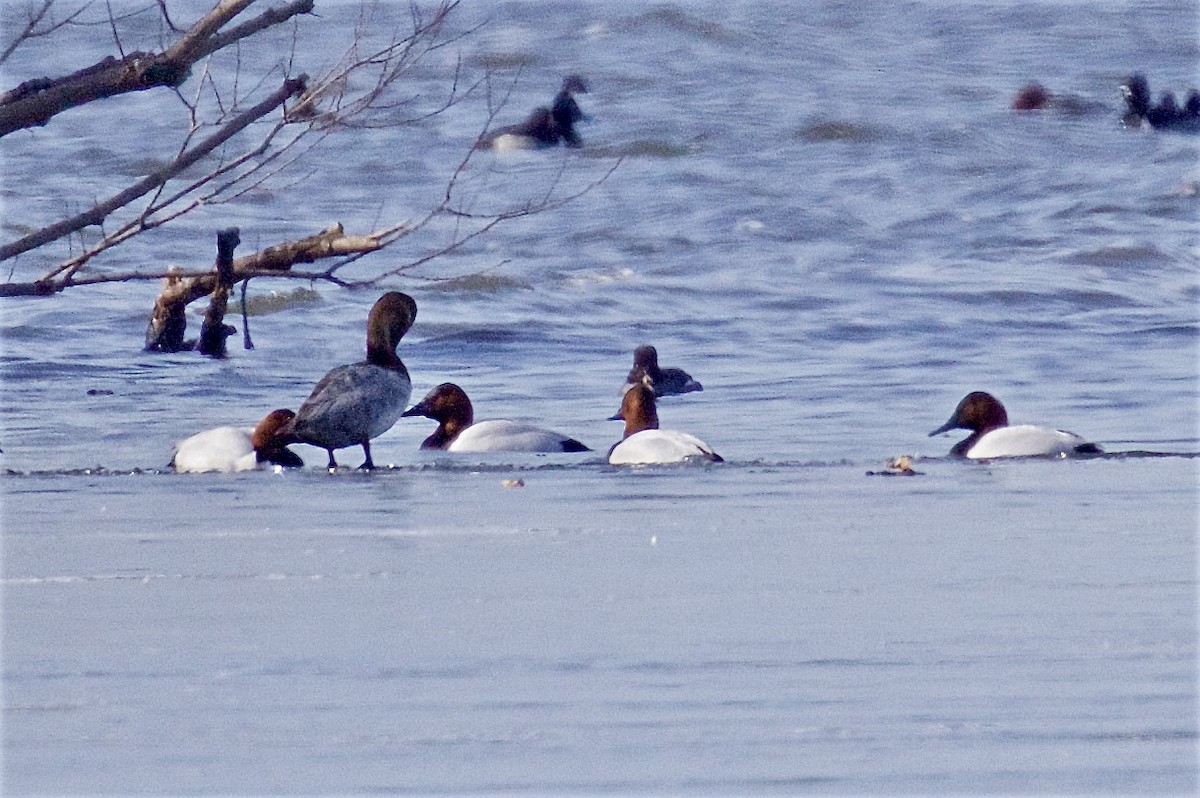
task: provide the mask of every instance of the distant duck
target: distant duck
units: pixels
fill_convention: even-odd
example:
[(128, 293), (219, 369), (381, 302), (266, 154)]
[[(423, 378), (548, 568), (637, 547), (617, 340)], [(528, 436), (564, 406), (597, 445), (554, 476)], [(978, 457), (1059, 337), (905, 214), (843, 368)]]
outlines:
[(465, 392), (454, 383), (443, 383), (429, 392), (422, 401), (403, 413), (404, 417), (423, 416), (440, 422), (437, 430), (422, 443), (420, 448), (465, 453), (492, 452), (583, 452), (591, 450), (579, 441), (556, 432), (529, 424), (508, 420), (495, 420), (473, 421), (473, 407)]
[(539, 149), (555, 146), (561, 141), (570, 147), (580, 147), (582, 142), (574, 127), (575, 123), (587, 119), (575, 100), (573, 95), (589, 91), (579, 75), (567, 75), (550, 108), (538, 106), (523, 123), (500, 128), (484, 135), (475, 145), (476, 149), (492, 149), (498, 151), (521, 149)]
[(365, 459), (360, 468), (374, 469), (369, 442), (389, 430), (404, 411), (411, 394), (411, 381), (405, 366), (396, 354), (396, 346), (411, 327), (417, 314), (417, 305), (409, 295), (394, 291), (383, 294), (368, 314), (366, 343), (367, 355), (365, 361), (333, 368), (318, 382), (285, 431), (290, 440), (323, 448), (329, 453), (329, 469), (337, 468), (333, 450), (357, 445), (363, 448)]
[(571, 147), (580, 147), (582, 142), (578, 134), (574, 129), (574, 124), (587, 118), (574, 99), (575, 93), (588, 93), (588, 89), (582, 77), (573, 74), (567, 76), (553, 102), (551, 112), (557, 130), (565, 145)]
[(1021, 88), (1012, 103), (1013, 110), (1020, 111), (1042, 110), (1050, 106), (1051, 95), (1041, 84), (1034, 82)]
[(641, 382), (643, 375), (648, 375), (652, 383), (654, 392), (659, 397), (704, 390), (701, 383), (693, 379), (687, 372), (675, 367), (659, 368), (657, 348), (650, 345), (640, 345), (634, 351), (633, 367), (628, 375), (624, 390), (628, 390), (631, 385)]
[(976, 391), (963, 398), (948, 421), (930, 433), (930, 438), (956, 428), (973, 431), (971, 435), (953, 446), (950, 452), (952, 456), (974, 459), (988, 459), (1004, 457), (1039, 456), (1065, 456), (1102, 454), (1103, 450), (1097, 445), (1071, 432), (1032, 425), (1009, 426), (1006, 410), (996, 398), (986, 392)]
[(609, 450), (608, 463), (615, 465), (642, 465), (678, 463), (692, 461), (722, 462), (723, 458), (716, 454), (710, 446), (695, 436), (674, 429), (660, 429), (656, 411), (655, 391), (648, 375), (631, 384), (624, 394), (620, 410), (610, 419), (625, 421), (623, 438)]
[(1174, 93), (1167, 91), (1162, 93), (1157, 104), (1151, 105), (1151, 94), (1145, 77), (1140, 74), (1132, 74), (1121, 83), (1121, 91), (1126, 104), (1126, 112), (1121, 119), (1126, 126), (1135, 128), (1144, 127), (1190, 131), (1200, 130), (1200, 93), (1195, 90), (1190, 91), (1183, 107), (1178, 106)]
[(288, 439), (280, 432), (296, 416), (290, 409), (272, 410), (254, 429), (225, 426), (207, 430), (188, 437), (177, 445), (170, 466), (180, 473), (233, 472), (253, 470), (270, 463), (286, 467), (303, 467), (304, 461), (286, 446)]
[(1012, 101), (1011, 108), (1018, 112), (1041, 111), (1054, 111), (1065, 115), (1078, 116), (1102, 112), (1106, 110), (1104, 104), (1077, 95), (1052, 93), (1038, 82), (1031, 82), (1020, 89)]

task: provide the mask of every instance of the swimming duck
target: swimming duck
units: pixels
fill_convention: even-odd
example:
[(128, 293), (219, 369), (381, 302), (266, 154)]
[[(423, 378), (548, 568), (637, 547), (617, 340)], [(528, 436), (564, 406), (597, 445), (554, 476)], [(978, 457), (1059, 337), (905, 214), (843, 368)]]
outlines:
[(405, 366), (396, 354), (396, 347), (412, 325), (417, 313), (416, 303), (409, 295), (394, 291), (386, 293), (378, 299), (368, 314), (365, 361), (333, 368), (318, 382), (285, 431), (290, 440), (323, 448), (329, 453), (329, 469), (337, 468), (333, 450), (358, 445), (363, 448), (365, 459), (360, 468), (374, 469), (369, 441), (389, 430), (404, 411), (411, 394), (411, 381)]
[(1006, 410), (996, 398), (986, 392), (976, 391), (963, 398), (948, 421), (930, 433), (930, 438), (956, 428), (971, 430), (972, 434), (952, 447), (950, 455), (972, 459), (1047, 455), (1066, 456), (1104, 453), (1100, 447), (1071, 432), (1032, 425), (1009, 426)]
[(285, 446), (290, 441), (280, 432), (296, 416), (290, 409), (277, 409), (268, 414), (253, 429), (224, 426), (197, 433), (185, 439), (178, 444), (170, 464), (179, 473), (232, 472), (256, 469), (267, 463), (288, 467), (303, 467), (304, 461)]
[(1051, 95), (1040, 83), (1032, 82), (1021, 88), (1012, 103), (1013, 110), (1019, 111), (1042, 110), (1050, 106), (1051, 100)]
[(421, 449), (438, 449), (453, 452), (582, 452), (591, 450), (579, 441), (552, 431), (529, 424), (508, 420), (495, 420), (473, 421), (473, 407), (465, 392), (454, 383), (442, 383), (429, 392), (422, 401), (403, 413), (404, 417), (423, 416), (440, 422), (437, 430), (422, 443)]
[(659, 397), (703, 390), (702, 385), (683, 370), (675, 367), (659, 368), (658, 355), (655, 346), (643, 345), (635, 348), (633, 365), (623, 390), (628, 390), (629, 386), (642, 381), (643, 376), (649, 376), (655, 394)]
[(671, 429), (660, 429), (656, 411), (655, 391), (649, 376), (644, 375), (628, 387), (623, 397), (620, 410), (609, 420), (623, 420), (625, 424), (623, 438), (609, 450), (608, 463), (618, 465), (667, 464), (695, 460), (724, 461), (708, 444), (690, 434)]
[(1158, 129), (1200, 130), (1200, 94), (1195, 90), (1190, 91), (1183, 107), (1177, 105), (1174, 94), (1169, 91), (1161, 93), (1158, 104), (1151, 105), (1151, 94), (1145, 77), (1140, 74), (1132, 74), (1121, 83), (1121, 91), (1126, 103), (1126, 112), (1122, 118), (1123, 123), (1128, 127), (1142, 127), (1147, 126)]
[(1108, 111), (1104, 104), (1078, 95), (1066, 93), (1053, 93), (1037, 82), (1031, 82), (1021, 88), (1012, 101), (1011, 108), (1018, 112), (1041, 111), (1051, 111), (1072, 116), (1081, 116)]
[(567, 75), (550, 108), (540, 106), (534, 109), (526, 120), (519, 124), (503, 127), (482, 136), (476, 144), (476, 149), (493, 149), (499, 151), (519, 149), (539, 149), (557, 145), (560, 139), (569, 147), (579, 147), (582, 141), (574, 128), (575, 123), (586, 118), (574, 98), (575, 93), (584, 93), (588, 91), (583, 79), (577, 75)]
[(580, 136), (574, 129), (574, 123), (587, 119), (574, 98), (574, 93), (588, 93), (587, 86), (582, 77), (573, 74), (565, 77), (559, 92), (555, 97), (551, 109), (551, 114), (558, 133), (567, 147), (579, 147), (582, 143)]

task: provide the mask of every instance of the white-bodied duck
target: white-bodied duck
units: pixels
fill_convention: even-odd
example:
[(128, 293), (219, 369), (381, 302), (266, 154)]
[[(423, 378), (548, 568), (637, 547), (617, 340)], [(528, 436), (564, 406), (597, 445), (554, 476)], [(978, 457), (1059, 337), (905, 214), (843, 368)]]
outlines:
[(630, 385), (624, 394), (619, 412), (610, 420), (623, 420), (625, 424), (623, 439), (610, 449), (608, 459), (611, 465), (640, 465), (677, 463), (696, 460), (724, 461), (708, 444), (693, 435), (673, 429), (659, 429), (654, 386), (649, 376), (644, 374), (639, 380)]
[(526, 423), (502, 419), (485, 420), (474, 423), (472, 404), (464, 391), (455, 383), (442, 383), (429, 392), (422, 401), (403, 413), (404, 417), (422, 416), (438, 421), (438, 429), (421, 444), (422, 449), (465, 453), (490, 452), (583, 452), (591, 450), (579, 441), (557, 432)]
[(971, 435), (954, 445), (949, 453), (953, 456), (974, 459), (989, 459), (1005, 457), (1038, 456), (1066, 456), (1102, 454), (1103, 450), (1097, 445), (1071, 432), (1028, 424), (1009, 426), (1006, 409), (993, 395), (982, 391), (975, 391), (963, 398), (948, 421), (930, 433), (930, 438), (956, 428), (970, 430)]
[(258, 469), (267, 463), (288, 467), (301, 467), (305, 464), (299, 456), (287, 448), (288, 438), (282, 431), (295, 416), (292, 410), (278, 409), (272, 411), (253, 428), (223, 426), (197, 433), (178, 443), (170, 465), (176, 471), (181, 473), (232, 472)]

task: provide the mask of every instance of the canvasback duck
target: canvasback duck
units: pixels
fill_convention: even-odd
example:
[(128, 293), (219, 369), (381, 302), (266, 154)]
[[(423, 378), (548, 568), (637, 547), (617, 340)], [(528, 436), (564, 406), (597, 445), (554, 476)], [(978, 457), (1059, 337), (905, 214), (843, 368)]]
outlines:
[(649, 375), (655, 394), (659, 397), (703, 390), (702, 385), (683, 370), (675, 367), (659, 368), (658, 355), (655, 346), (643, 345), (635, 348), (633, 365), (623, 390), (628, 390), (630, 386), (641, 382), (643, 375)]
[(474, 422), (472, 404), (464, 391), (454, 383), (443, 383), (429, 392), (422, 401), (403, 413), (404, 417), (423, 416), (440, 422), (437, 430), (422, 443), (421, 448), (463, 453), (490, 452), (583, 452), (591, 450), (579, 441), (556, 432), (529, 424), (508, 420), (488, 420)]
[(187, 438), (178, 444), (170, 465), (179, 473), (230, 472), (253, 470), (267, 463), (288, 467), (303, 467), (304, 461), (286, 446), (288, 440), (281, 432), (295, 415), (290, 409), (272, 410), (254, 429), (225, 426), (203, 431)]
[(564, 78), (562, 85), (552, 104), (551, 113), (558, 134), (567, 147), (579, 147), (582, 143), (580, 136), (574, 129), (574, 124), (587, 118), (573, 97), (577, 93), (588, 93), (588, 89), (582, 77), (572, 74)]
[(386, 293), (375, 302), (367, 318), (366, 359), (362, 362), (339, 366), (331, 370), (318, 382), (285, 431), (291, 442), (305, 443), (325, 449), (329, 454), (328, 468), (337, 468), (334, 450), (357, 445), (362, 447), (365, 457), (360, 469), (374, 469), (369, 442), (389, 430), (403, 413), (411, 395), (411, 382), (408, 372), (396, 353), (396, 346), (411, 327), (417, 314), (417, 305), (409, 295), (394, 291)]
[(625, 424), (623, 439), (609, 450), (608, 463), (616, 465), (640, 465), (677, 463), (695, 460), (722, 462), (722, 458), (707, 444), (693, 435), (672, 429), (660, 429), (656, 411), (655, 391), (648, 375), (643, 375), (641, 379), (631, 385), (624, 394), (620, 410), (609, 420), (623, 420)]
[(976, 391), (963, 398), (948, 421), (930, 433), (930, 438), (956, 428), (971, 430), (972, 434), (952, 447), (950, 455), (972, 459), (989, 459), (1003, 457), (1042, 456), (1048, 455), (1067, 456), (1104, 453), (1100, 447), (1071, 432), (1032, 425), (1009, 426), (1006, 410), (996, 398), (986, 392)]

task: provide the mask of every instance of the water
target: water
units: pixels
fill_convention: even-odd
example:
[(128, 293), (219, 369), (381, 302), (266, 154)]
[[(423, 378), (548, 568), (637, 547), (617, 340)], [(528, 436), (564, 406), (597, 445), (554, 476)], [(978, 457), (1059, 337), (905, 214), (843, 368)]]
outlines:
[[(1132, 69), (1145, 70), (1154, 89), (1194, 86), (1200, 61), (1195, 4), (846, 4), (706, 3), (636, 7), (539, 1), (459, 8), (452, 29), (486, 26), (426, 60), (410, 79), (425, 103), (441, 96), (459, 58), (472, 77), (492, 66), (497, 97), (513, 85), (496, 123), (517, 121), (573, 70), (589, 78), (584, 150), (473, 158), (459, 195), (475, 210), (506, 208), (558, 182), (563, 193), (609, 178), (568, 205), (501, 225), (453, 254), (361, 291), (316, 283), (317, 301), (250, 318), (256, 349), (233, 348), (227, 361), (139, 352), (155, 283), (86, 288), (3, 303), (4, 785), (8, 792), (213, 793), (316, 792), (1193, 792), (1197, 787), (1196, 597), (1198, 136), (1130, 133), (1117, 125), (1116, 83)], [(447, 379), (466, 387), (480, 416), (524, 417), (569, 433), (603, 452), (620, 433), (611, 416), (635, 344), (649, 342), (704, 383), (705, 391), (661, 402), (663, 424), (700, 434), (728, 460), (719, 467), (621, 471), (598, 456), (451, 458), (416, 451), (431, 422), (407, 418), (373, 444), (377, 474), (324, 473), (322, 452), (297, 446), (311, 467), (300, 473), (181, 477), (164, 471), (174, 441), (208, 425), (251, 422), (273, 407), (296, 406), (327, 367), (361, 358), (363, 317), (385, 287), (410, 291), (421, 311), (401, 350), (418, 396)], [(212, 207), (137, 241), (97, 268), (210, 263), (214, 229), (239, 224), (246, 251), (340, 223), (358, 233), (428, 210), (487, 118), (482, 95), (440, 116), (330, 141), (301, 194), (262, 191), (245, 205)], [(175, 144), (165, 131), (96, 138), (114, 106), (134, 116), (161, 102), (146, 94), (69, 112), (44, 129), (3, 139), (5, 237), (117, 189)], [(1116, 452), (1162, 452), (1073, 462), (956, 463), (943, 457), (955, 437), (925, 438), (973, 388), (996, 392), (1015, 420), (1065, 425)], [(366, 280), (444, 246), (453, 229), (441, 220), (342, 275)], [(1030, 78), (1094, 104), (1092, 112), (1012, 115), (1007, 101)], [(352, 4), (332, 4), (301, 27), (306, 71), (340, 42)], [(84, 65), (41, 50), (6, 64), (5, 84)], [(866, 477), (899, 453), (923, 455), (914, 478)], [(56, 261), (61, 251), (18, 261), (12, 277), (32, 280)], [(108, 52), (92, 28), (74, 32), (79, 58)], [(152, 46), (158, 26), (138, 17), (126, 49)], [(298, 285), (257, 279), (252, 296)], [(46, 177), (47, 162), (72, 164), (70, 176)], [(256, 48), (246, 59), (280, 59), (283, 49)]]

